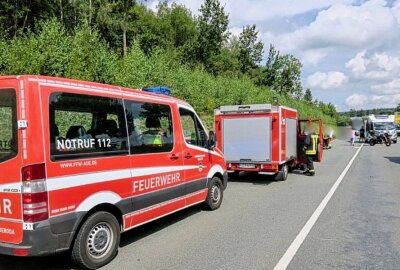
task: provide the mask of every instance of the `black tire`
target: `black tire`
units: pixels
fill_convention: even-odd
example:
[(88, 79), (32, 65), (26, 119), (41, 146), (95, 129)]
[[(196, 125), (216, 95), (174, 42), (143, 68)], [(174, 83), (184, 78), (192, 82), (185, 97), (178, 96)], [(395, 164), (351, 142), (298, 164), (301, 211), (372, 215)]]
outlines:
[(84, 222), (77, 235), (72, 248), (71, 258), (74, 263), (82, 267), (89, 269), (96, 269), (107, 264), (116, 256), (120, 240), (120, 226), (115, 216), (108, 212), (100, 211), (102, 212), (97, 212), (92, 215)]
[(275, 181), (283, 181), (287, 180), (288, 175), (289, 171), (289, 168), (287, 163), (280, 165), (280, 169), (279, 171), (275, 176)]
[(220, 178), (215, 176), (211, 180), (208, 185), (208, 190), (207, 197), (204, 203), (205, 208), (208, 210), (215, 210), (219, 208), (222, 202), (223, 198), (223, 187), (222, 182)]
[(389, 140), (386, 142), (385, 143), (386, 146), (390, 146), (391, 145), (391, 141)]
[(375, 141), (373, 140), (369, 140), (369, 144), (370, 146), (374, 146), (375, 145)]

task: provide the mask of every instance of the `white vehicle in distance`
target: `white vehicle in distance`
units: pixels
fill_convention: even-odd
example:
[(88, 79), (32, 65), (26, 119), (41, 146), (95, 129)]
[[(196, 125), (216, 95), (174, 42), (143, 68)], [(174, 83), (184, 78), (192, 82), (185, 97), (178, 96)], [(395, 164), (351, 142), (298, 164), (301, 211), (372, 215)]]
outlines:
[(366, 142), (369, 140), (371, 132), (375, 132), (376, 135), (379, 135), (385, 132), (387, 132), (390, 138), (393, 143), (397, 143), (397, 133), (396, 126), (394, 122), (394, 115), (369, 115), (367, 119), (366, 125), (366, 129), (367, 133)]

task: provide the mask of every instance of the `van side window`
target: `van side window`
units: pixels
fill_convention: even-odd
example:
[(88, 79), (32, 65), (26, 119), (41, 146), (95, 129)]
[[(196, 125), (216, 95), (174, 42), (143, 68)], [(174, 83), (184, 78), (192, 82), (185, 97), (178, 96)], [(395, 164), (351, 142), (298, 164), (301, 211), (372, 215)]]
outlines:
[(170, 106), (162, 104), (125, 100), (125, 104), (128, 127), (130, 150), (131, 154), (155, 153), (172, 151), (174, 143), (173, 128), (172, 115)]
[(14, 89), (0, 89), (0, 162), (8, 160), (16, 156), (18, 151), (17, 126), (16, 100), (16, 93)]
[(207, 136), (205, 131), (201, 125), (200, 122), (194, 114), (194, 113), (188, 110), (181, 108), (179, 110), (182, 128), (183, 130), (184, 136), (186, 143), (202, 147), (207, 147)]
[(126, 124), (122, 101), (121, 99), (58, 92), (51, 94), (49, 107), (50, 129), (50, 140), (51, 158), (53, 161), (96, 157), (128, 154)]

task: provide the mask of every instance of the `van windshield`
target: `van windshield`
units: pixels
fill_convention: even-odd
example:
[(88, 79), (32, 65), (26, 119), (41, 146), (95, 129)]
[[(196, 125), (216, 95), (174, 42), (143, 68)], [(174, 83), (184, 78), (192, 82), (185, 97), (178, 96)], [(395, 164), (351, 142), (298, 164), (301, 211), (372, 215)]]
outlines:
[(15, 90), (9, 89), (4, 90), (0, 88), (0, 152), (0, 162), (3, 162), (16, 156), (18, 150), (17, 143), (18, 142), (17, 137), (16, 102), (16, 97)]
[(395, 129), (395, 127), (393, 123), (389, 122), (375, 122), (374, 125), (374, 129), (377, 130), (391, 130)]

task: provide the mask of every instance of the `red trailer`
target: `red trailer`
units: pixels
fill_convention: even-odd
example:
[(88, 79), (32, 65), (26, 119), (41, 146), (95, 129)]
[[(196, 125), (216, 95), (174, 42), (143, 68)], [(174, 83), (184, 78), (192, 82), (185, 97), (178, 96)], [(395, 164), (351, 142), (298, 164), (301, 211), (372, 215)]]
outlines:
[(322, 120), (305, 119), (299, 120), (297, 110), (282, 106), (269, 104), (253, 104), (251, 105), (241, 105), (223, 106), (215, 111), (215, 128), (218, 148), (223, 150), (229, 175), (237, 175), (242, 171), (250, 171), (268, 175), (274, 175), (276, 180), (286, 180), (290, 169), (295, 167), (302, 163), (305, 163), (305, 157), (303, 153), (304, 139), (305, 139), (304, 130), (305, 125), (312, 125), (320, 136), (319, 152), (315, 161), (320, 161), (322, 158)]

